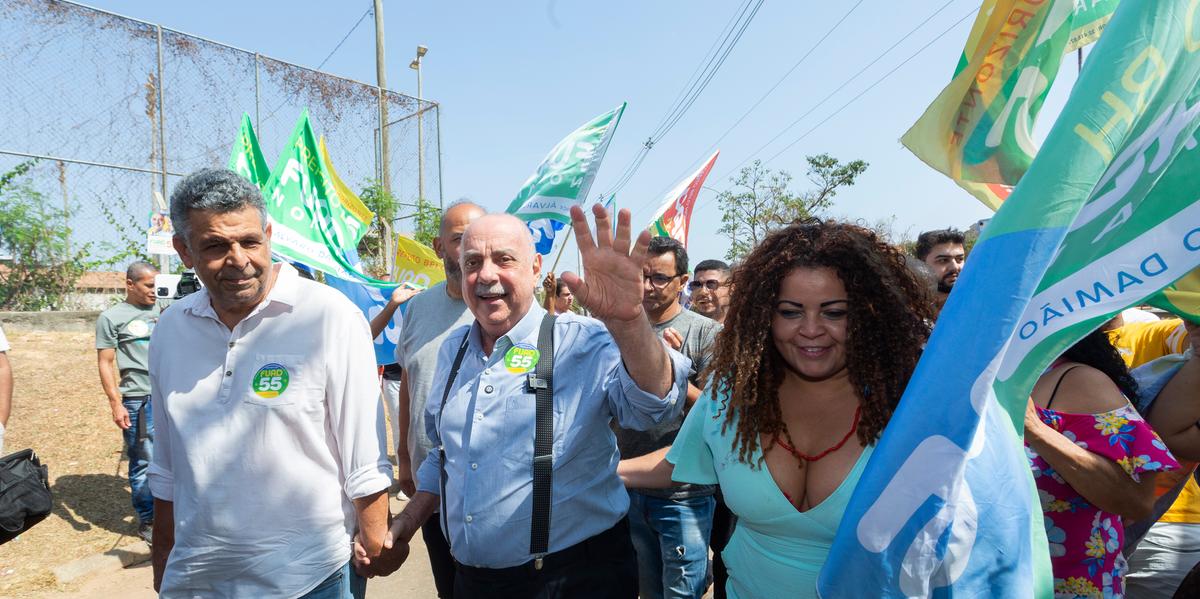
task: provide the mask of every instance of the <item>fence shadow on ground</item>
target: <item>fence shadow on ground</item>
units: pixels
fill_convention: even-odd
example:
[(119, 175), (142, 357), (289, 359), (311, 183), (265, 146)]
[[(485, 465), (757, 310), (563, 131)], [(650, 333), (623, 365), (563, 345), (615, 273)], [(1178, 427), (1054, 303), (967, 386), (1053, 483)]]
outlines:
[(87, 531), (95, 527), (122, 535), (130, 535), (136, 532), (130, 494), (125, 477), (108, 474), (59, 475), (51, 487), (54, 503), (52, 514), (66, 522), (77, 531)]

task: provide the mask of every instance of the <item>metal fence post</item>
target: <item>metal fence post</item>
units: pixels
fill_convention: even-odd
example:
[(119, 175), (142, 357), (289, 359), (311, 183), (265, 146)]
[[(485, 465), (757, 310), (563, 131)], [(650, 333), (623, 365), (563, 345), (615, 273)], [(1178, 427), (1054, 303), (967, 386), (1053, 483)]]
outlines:
[[(168, 201), (167, 154), (165, 142), (164, 117), (163, 74), (163, 34), (161, 25), (156, 25), (157, 33), (157, 72), (158, 84), (157, 88), (158, 110), (158, 121), (159, 149), (161, 169), (161, 191), (163, 200)], [(170, 256), (166, 254), (159, 254), (159, 270), (163, 273), (170, 273)], [(157, 210), (158, 206), (154, 205), (152, 210)]]
[(260, 56), (258, 52), (254, 52), (254, 59), (255, 87), (255, 128), (259, 135), (261, 135), (260, 102), (260, 81), (259, 70)]
[(444, 200), (443, 189), (441, 140), (440, 127), (440, 103), (436, 103), (435, 122), (436, 132), (437, 154), (438, 181), (439, 193), (439, 209), (444, 210)]

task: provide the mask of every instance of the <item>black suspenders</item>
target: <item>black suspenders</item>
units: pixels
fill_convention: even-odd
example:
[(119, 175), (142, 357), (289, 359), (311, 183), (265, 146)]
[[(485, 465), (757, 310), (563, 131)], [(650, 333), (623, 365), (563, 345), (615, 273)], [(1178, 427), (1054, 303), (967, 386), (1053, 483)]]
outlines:
[[(439, 406), (437, 426), (440, 441), (442, 436), (441, 429), (442, 415), (453, 383), (459, 370), (468, 346), (469, 334), (469, 329), (463, 339), (453, 363), (444, 391), (441, 405)], [(448, 543), (450, 534), (448, 523), (446, 495), (447, 472), (445, 463), (446, 455), (444, 448), (444, 441), (441, 441), (438, 446), (440, 477), (440, 496), (442, 524)]]
[[(553, 421), (553, 375), (554, 353), (553, 328), (555, 316), (547, 313), (541, 323), (537, 344), (539, 357), (533, 373), (528, 374), (526, 390), (535, 393), (535, 433), (532, 472), (533, 476), (531, 533), (530, 538), (530, 552), (533, 556), (535, 568), (540, 570), (548, 547), (552, 499), (553, 447), (554, 434)], [(459, 348), (451, 369), (443, 394), (442, 403), (439, 407), (437, 427), (442, 438), (441, 421), (446, 402), (468, 347), (469, 330)], [(446, 457), (443, 440), (438, 447), (440, 470), (440, 498), (443, 528), (449, 537), (446, 493), (447, 473), (445, 461)]]
[(547, 313), (541, 324), (537, 345), (539, 356), (534, 372), (528, 376), (528, 388), (536, 393), (535, 418), (536, 423), (533, 459), (532, 512), (530, 552), (534, 557), (535, 568), (540, 570), (548, 547), (552, 497), (553, 442), (554, 438), (553, 421), (553, 371), (554, 357), (553, 328), (555, 316)]

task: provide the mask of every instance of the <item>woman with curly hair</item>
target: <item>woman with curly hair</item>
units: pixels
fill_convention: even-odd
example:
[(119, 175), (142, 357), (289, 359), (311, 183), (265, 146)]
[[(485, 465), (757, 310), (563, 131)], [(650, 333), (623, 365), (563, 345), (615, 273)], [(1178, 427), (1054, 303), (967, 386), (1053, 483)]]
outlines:
[(1180, 468), (1166, 446), (1126, 398), (1137, 396), (1137, 387), (1126, 366), (1104, 331), (1096, 330), (1067, 350), (1039, 379), (1032, 392), (1025, 416), (1025, 441), (1046, 522), (1056, 597), (1123, 597), (1126, 562), (1120, 551), (1124, 544), (1123, 518), (1142, 519), (1152, 515), (1156, 472)]
[(737, 528), (722, 554), (729, 572), (728, 597), (816, 597), (816, 577), (824, 562), (848, 500), (917, 363), (933, 315), (928, 293), (907, 268), (903, 254), (866, 229), (845, 223), (811, 221), (793, 224), (768, 236), (734, 272), (730, 307), (708, 371), (708, 392), (692, 409), (664, 461), (661, 453), (622, 463), (619, 472), (631, 487), (667, 486), (674, 481), (720, 485), (730, 510), (739, 518)]

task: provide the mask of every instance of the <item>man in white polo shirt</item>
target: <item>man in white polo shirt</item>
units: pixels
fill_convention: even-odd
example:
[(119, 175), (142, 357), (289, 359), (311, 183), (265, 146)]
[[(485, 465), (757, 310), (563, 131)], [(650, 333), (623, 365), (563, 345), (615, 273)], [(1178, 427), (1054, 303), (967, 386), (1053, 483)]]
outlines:
[(288, 264), (270, 264), (270, 229), (260, 191), (231, 171), (206, 168), (185, 178), (170, 197), (175, 246), (185, 265), (194, 268), (205, 288), (177, 302), (163, 314), (153, 334), (149, 364), (157, 436), (149, 482), (155, 501), (153, 561), (156, 586), (162, 597), (361, 597), (366, 583), (350, 568), (351, 540), (357, 530), (368, 553), (379, 553), (388, 523), (387, 492), (392, 479), (369, 328), (361, 312), (337, 290), (303, 279)]

